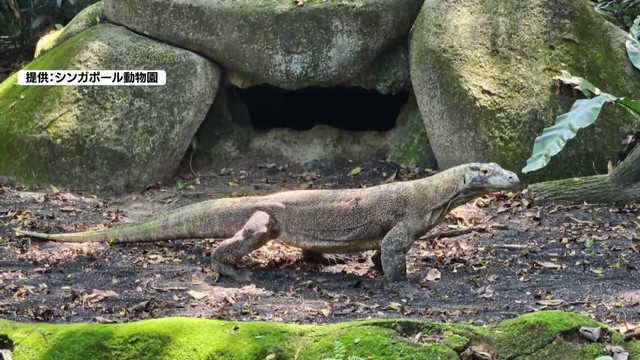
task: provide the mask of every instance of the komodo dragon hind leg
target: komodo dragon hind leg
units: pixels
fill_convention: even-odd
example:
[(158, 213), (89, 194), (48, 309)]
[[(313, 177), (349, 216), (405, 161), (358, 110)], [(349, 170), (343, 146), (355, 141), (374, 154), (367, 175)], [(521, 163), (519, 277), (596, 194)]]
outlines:
[(219, 274), (231, 277), (237, 281), (249, 281), (249, 271), (239, 271), (235, 266), (241, 259), (244, 256), (266, 244), (273, 236), (273, 222), (268, 214), (262, 211), (256, 211), (246, 223), (243, 228), (236, 233), (233, 237), (225, 240), (211, 253), (211, 266), (213, 270)]

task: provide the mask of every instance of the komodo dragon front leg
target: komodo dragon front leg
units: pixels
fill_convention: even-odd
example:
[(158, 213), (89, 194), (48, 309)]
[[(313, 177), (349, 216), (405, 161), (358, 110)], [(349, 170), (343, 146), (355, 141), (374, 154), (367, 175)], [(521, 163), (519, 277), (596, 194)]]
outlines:
[(256, 211), (240, 230), (232, 237), (223, 241), (211, 254), (211, 265), (212, 269), (222, 275), (230, 276), (237, 281), (248, 281), (250, 272), (240, 271), (235, 267), (242, 257), (266, 244), (270, 240), (277, 237), (276, 227), (272, 218), (269, 214), (263, 211)]
[(381, 243), (380, 256), (380, 261), (385, 277), (390, 280), (394, 281), (406, 279), (406, 256), (417, 236), (417, 231), (412, 230), (407, 222), (401, 222), (392, 228), (384, 237)]

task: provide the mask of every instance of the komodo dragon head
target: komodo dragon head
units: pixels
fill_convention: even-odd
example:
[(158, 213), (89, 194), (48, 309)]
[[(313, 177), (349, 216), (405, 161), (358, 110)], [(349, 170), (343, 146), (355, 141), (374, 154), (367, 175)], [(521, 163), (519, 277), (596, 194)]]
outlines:
[(466, 165), (464, 173), (464, 182), (466, 186), (465, 195), (472, 194), (484, 194), (495, 191), (514, 191), (521, 190), (522, 185), (517, 175), (510, 171), (503, 169), (498, 165), (494, 163), (471, 163)]

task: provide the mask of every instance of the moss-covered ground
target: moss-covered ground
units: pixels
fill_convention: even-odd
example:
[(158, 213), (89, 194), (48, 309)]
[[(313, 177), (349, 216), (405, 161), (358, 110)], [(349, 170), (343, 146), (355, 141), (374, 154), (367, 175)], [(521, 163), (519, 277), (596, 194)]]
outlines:
[[(527, 314), (494, 326), (481, 327), (410, 320), (371, 320), (322, 325), (298, 325), (262, 322), (241, 322), (184, 318), (165, 318), (122, 324), (67, 324), (21, 323), (0, 320), (0, 335), (7, 335), (13, 343), (13, 358), (18, 359), (323, 359), (327, 358), (340, 359), (355, 357), (370, 359), (458, 359), (460, 353), (470, 347), (492, 354), (492, 358), (509, 359), (593, 359), (603, 354), (605, 343), (621, 344), (629, 351), (632, 359), (640, 355), (640, 347), (637, 341), (622, 344), (622, 336), (587, 317), (574, 313), (548, 311)], [(583, 326), (603, 326), (604, 342), (591, 343), (577, 336), (577, 330)]]

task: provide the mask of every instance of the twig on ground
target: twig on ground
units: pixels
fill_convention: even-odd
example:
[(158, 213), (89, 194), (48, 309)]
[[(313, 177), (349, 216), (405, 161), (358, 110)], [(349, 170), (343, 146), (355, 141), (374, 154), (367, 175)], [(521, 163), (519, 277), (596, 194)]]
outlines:
[(492, 230), (507, 230), (509, 226), (497, 224), (489, 227), (478, 227), (464, 228), (441, 232), (432, 234), (428, 234), (418, 239), (421, 241), (428, 241), (435, 240), (443, 238), (448, 238), (455, 237), (468, 234), (472, 232), (488, 232)]

